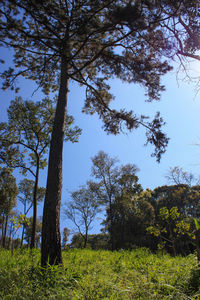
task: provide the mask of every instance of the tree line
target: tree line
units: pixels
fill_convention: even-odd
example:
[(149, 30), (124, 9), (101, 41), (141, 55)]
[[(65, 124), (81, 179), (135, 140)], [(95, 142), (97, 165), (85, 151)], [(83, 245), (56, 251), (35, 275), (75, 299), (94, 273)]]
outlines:
[[(108, 250), (133, 249), (137, 247), (146, 247), (154, 251), (166, 251), (173, 255), (181, 254), (186, 255), (197, 249), (200, 238), (199, 228), (200, 214), (200, 188), (199, 181), (191, 173), (185, 172), (179, 167), (175, 167), (169, 170), (167, 177), (171, 184), (157, 187), (153, 190), (149, 189), (144, 190), (139, 182), (137, 174), (139, 170), (135, 164), (120, 165), (118, 158), (113, 158), (103, 151), (99, 151), (97, 155), (93, 157), (91, 171), (92, 179), (75, 191), (71, 192), (71, 196), (64, 209), (64, 224), (69, 218), (75, 226), (71, 228), (64, 227), (62, 245), (63, 249), (71, 248), (110, 249)], [(11, 243), (15, 242), (15, 246), (23, 246), (24, 236), (27, 246), (31, 248), (33, 217), (27, 218), (27, 213), (33, 205), (34, 181), (26, 179), (22, 180), (17, 188), (15, 179), (7, 168), (2, 168), (1, 173), (1, 179), (0, 192), (2, 204), (0, 208), (1, 218), (1, 243), (3, 247), (11, 248)], [(42, 226), (41, 219), (37, 219), (34, 244), (41, 248), (41, 234)], [(101, 233), (90, 234), (91, 227), (100, 216), (102, 220), (101, 225)], [(17, 193), (19, 200), (24, 204), (24, 212), (17, 215), (13, 213), (13, 209), (16, 204)], [(13, 234), (20, 226), (22, 230), (21, 240), (12, 241)], [(38, 188), (38, 201), (44, 201), (44, 188)], [(70, 244), (68, 240), (70, 232), (74, 232)]]
[[(159, 250), (165, 250), (174, 255), (180, 254), (185, 255), (190, 253), (195, 250), (199, 239), (198, 224), (200, 216), (200, 188), (199, 181), (191, 173), (185, 172), (179, 167), (175, 167), (169, 170), (167, 178), (171, 181), (171, 185), (157, 187), (153, 190), (148, 189), (144, 190), (139, 182), (137, 174), (138, 169), (134, 164), (120, 165), (117, 159), (112, 158), (101, 150), (96, 156), (92, 158), (92, 175), (96, 181), (88, 181), (87, 184), (71, 194), (72, 200), (67, 205), (65, 212), (66, 216), (72, 220), (76, 228), (77, 232), (72, 238), (71, 247), (90, 247), (94, 249), (100, 248), (113, 250), (128, 249), (132, 249), (135, 247), (147, 247), (154, 251)], [(99, 213), (105, 217), (102, 222), (101, 234), (88, 235), (88, 231), (93, 221), (95, 221), (95, 214), (98, 218)]]
[[(81, 0), (60, 0), (39, 1), (31, 0), (2, 0), (0, 4), (0, 46), (14, 50), (12, 63), (11, 67), (6, 66), (1, 74), (3, 90), (10, 88), (17, 93), (19, 89), (16, 80), (21, 76), (36, 83), (37, 89), (41, 89), (45, 95), (57, 92), (56, 101), (56, 108), (51, 133), (48, 167), (48, 173), (43, 215), (41, 263), (43, 267), (49, 264), (62, 264), (60, 225), (60, 214), (62, 183), (62, 152), (65, 133), (67, 98), (69, 91), (69, 84), (73, 81), (85, 87), (85, 101), (83, 105), (83, 113), (92, 114), (97, 113), (102, 121), (104, 130), (109, 133), (118, 134), (126, 128), (130, 130), (136, 129), (141, 125), (146, 131), (146, 142), (154, 146), (153, 156), (159, 161), (168, 144), (168, 138), (162, 130), (163, 120), (158, 112), (152, 120), (143, 114), (139, 115), (132, 111), (126, 111), (123, 107), (118, 111), (110, 107), (110, 102), (115, 98), (110, 92), (110, 78), (117, 78), (125, 82), (140, 84), (145, 90), (148, 101), (159, 100), (164, 87), (161, 83), (161, 77), (172, 69), (171, 63), (176, 59), (184, 66), (184, 59), (188, 57), (200, 60), (198, 53), (199, 47), (199, 1), (144, 0), (131, 1), (127, 0), (120, 1), (106, 0), (101, 1)], [(109, 191), (108, 208), (110, 212), (110, 225), (114, 222), (112, 199), (113, 191)], [(33, 223), (35, 223), (36, 207), (35, 197)], [(30, 161), (39, 164), (38, 155), (36, 161), (30, 157)], [(114, 245), (113, 232), (111, 232), (112, 245)], [(35, 188), (35, 194), (37, 189), (37, 182)]]

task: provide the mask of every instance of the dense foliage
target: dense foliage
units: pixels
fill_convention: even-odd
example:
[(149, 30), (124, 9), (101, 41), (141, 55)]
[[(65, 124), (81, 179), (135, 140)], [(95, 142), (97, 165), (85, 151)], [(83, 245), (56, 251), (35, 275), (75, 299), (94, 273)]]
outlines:
[(18, 192), (18, 190), (15, 177), (12, 174), (11, 170), (10, 170), (6, 168), (2, 168), (1, 170), (0, 168), (0, 218), (1, 238), (2, 245), (4, 248), (6, 244), (6, 240), (8, 225), (9, 219), (12, 215), (12, 210), (13, 208), (16, 204), (16, 199)]

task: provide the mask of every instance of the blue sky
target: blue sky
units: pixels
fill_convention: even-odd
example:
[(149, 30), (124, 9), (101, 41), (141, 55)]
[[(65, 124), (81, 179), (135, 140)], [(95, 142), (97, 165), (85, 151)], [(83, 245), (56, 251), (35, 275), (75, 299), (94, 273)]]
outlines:
[[(110, 80), (111, 92), (116, 96), (111, 107), (132, 109), (136, 113), (140, 113), (152, 116), (159, 110), (166, 123), (163, 129), (167, 134), (170, 139), (168, 147), (159, 164), (151, 156), (153, 149), (151, 146), (144, 147), (145, 139), (145, 130), (142, 128), (116, 136), (108, 135), (102, 129), (102, 123), (96, 114), (92, 116), (83, 114), (81, 111), (84, 101), (84, 88), (80, 88), (75, 84), (71, 83), (68, 101), (68, 113), (74, 116), (75, 122), (83, 131), (78, 143), (74, 144), (69, 143), (65, 143), (63, 157), (63, 194), (62, 201), (63, 205), (69, 198), (69, 194), (67, 190), (73, 191), (85, 183), (90, 178), (91, 158), (101, 150), (105, 151), (112, 157), (118, 157), (121, 164), (132, 163), (137, 165), (140, 170), (138, 174), (140, 182), (145, 189), (149, 188), (153, 189), (158, 186), (168, 183), (165, 177), (170, 167), (179, 166), (188, 171), (198, 176), (200, 175), (200, 147), (194, 145), (200, 143), (200, 93), (196, 94), (195, 84), (189, 83), (185, 80), (181, 80), (184, 76), (183, 72), (178, 74), (179, 81), (177, 80), (176, 66), (174, 70), (163, 78), (163, 83), (166, 87), (166, 91), (162, 93), (160, 102), (145, 103), (144, 89), (137, 85), (121, 83), (119, 80)], [(43, 96), (41, 92), (37, 92), (33, 97), (34, 83), (23, 80), (21, 82), (21, 90), (19, 95), (26, 99), (41, 100)], [(7, 117), (7, 110), (10, 100), (15, 99), (15, 95), (12, 91), (0, 92), (1, 100), (0, 121), (6, 121)], [(72, 225), (61, 212), (61, 228), (66, 226), (72, 229)], [(195, 70), (196, 76), (200, 75), (200, 63), (196, 62), (188, 66)], [(46, 186), (46, 171), (42, 171), (40, 178), (40, 185)], [(99, 228), (98, 221), (93, 228), (93, 232), (98, 232)], [(22, 179), (17, 171), (15, 172), (18, 182)], [(2, 52), (2, 56), (7, 57), (7, 50)], [(43, 214), (41, 206), (39, 210), (39, 215)], [(189, 75), (194, 75), (192, 70)], [(18, 209), (22, 209), (19, 204)]]

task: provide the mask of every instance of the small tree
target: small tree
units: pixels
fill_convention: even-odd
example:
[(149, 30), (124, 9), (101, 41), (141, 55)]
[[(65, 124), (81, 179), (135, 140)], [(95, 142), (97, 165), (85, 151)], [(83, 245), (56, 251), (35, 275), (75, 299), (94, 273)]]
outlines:
[(87, 244), (88, 236), (88, 232), (91, 227), (91, 225), (94, 220), (96, 216), (100, 211), (100, 207), (99, 199), (97, 196), (96, 192), (95, 192), (91, 189), (89, 184), (86, 186), (84, 186), (79, 189), (71, 194), (73, 201), (69, 202), (65, 211), (66, 216), (72, 221), (78, 230), (79, 234), (81, 235), (84, 240), (83, 248), (84, 247), (85, 248)]
[(72, 238), (71, 242), (70, 247), (75, 248), (83, 248), (84, 243), (84, 239), (82, 235), (79, 233), (75, 233), (72, 237)]
[[(33, 202), (34, 188), (35, 182), (32, 180), (27, 179), (23, 179), (19, 184), (19, 193), (18, 198), (22, 204), (23, 204), (24, 208), (23, 214), (26, 216), (33, 205), (34, 204)], [(45, 188), (41, 187), (38, 187), (37, 194), (37, 203), (41, 202), (44, 200), (45, 194)], [(24, 228), (26, 223), (24, 223), (22, 227), (21, 248), (23, 244), (24, 232)]]
[(193, 237), (193, 235), (191, 231), (191, 224), (185, 219), (183, 217), (182, 219), (177, 207), (172, 207), (170, 210), (165, 207), (164, 207), (160, 209), (159, 217), (160, 221), (160, 222), (151, 226), (147, 227), (147, 232), (154, 235), (155, 237), (159, 237), (162, 241), (161, 245), (165, 246), (165, 244), (172, 248), (174, 256), (177, 254), (176, 247), (176, 242), (181, 236), (186, 235)]
[(94, 178), (98, 180), (99, 186), (101, 189), (102, 199), (103, 203), (108, 207), (106, 208), (108, 219), (107, 217), (108, 228), (110, 236), (110, 239), (111, 249), (114, 250), (113, 231), (113, 214), (112, 205), (114, 201), (116, 195), (118, 191), (118, 187), (117, 182), (119, 175), (119, 169), (117, 165), (118, 159), (109, 157), (109, 155), (103, 151), (99, 151), (97, 155), (92, 158), (93, 165), (92, 166), (92, 174)]
[(9, 215), (12, 209), (16, 204), (16, 199), (18, 192), (17, 183), (16, 185), (16, 180), (13, 176), (10, 169), (4, 168), (0, 170), (0, 211), (2, 226), (2, 246), (5, 247), (6, 236), (7, 232), (7, 228)]
[(183, 184), (187, 185), (191, 187), (195, 185), (199, 185), (200, 181), (200, 179), (195, 177), (194, 174), (184, 171), (183, 169), (177, 166), (173, 167), (175, 168), (170, 168), (166, 177), (170, 183), (178, 185)]
[(130, 164), (118, 166), (118, 159), (112, 158), (106, 153), (100, 150), (96, 156), (92, 158), (93, 165), (92, 166), (92, 174), (98, 182), (97, 190), (99, 190), (99, 194), (102, 198), (101, 200), (103, 204), (106, 208), (107, 218), (103, 223), (107, 228), (109, 232), (111, 249), (114, 250), (114, 234), (113, 230), (114, 216), (115, 202), (116, 198), (121, 196), (124, 193), (133, 195), (141, 190), (141, 186), (138, 182), (138, 177), (135, 175), (138, 169), (134, 164)]
[(62, 245), (64, 249), (69, 238), (70, 231), (66, 226), (63, 230), (63, 236)]
[(149, 203), (148, 199), (150, 198), (151, 194), (150, 190), (143, 191), (137, 190), (131, 193), (125, 190), (124, 189), (120, 195), (116, 196), (115, 200), (113, 204), (113, 234), (115, 249), (130, 249), (134, 246), (142, 247), (146, 247), (150, 246), (150, 242), (147, 237), (146, 231), (146, 227), (154, 223), (155, 215), (153, 206)]
[[(10, 219), (10, 231), (9, 244), (9, 248), (11, 244), (11, 251), (13, 255), (14, 246), (17, 248), (20, 244), (20, 239), (14, 240), (15, 236), (18, 231), (18, 230), (22, 228), (23, 224), (28, 224), (29, 220), (28, 219), (25, 215), (21, 214), (16, 213), (18, 212), (13, 212), (12, 217)], [(15, 246), (14, 244), (15, 240), (16, 241)]]

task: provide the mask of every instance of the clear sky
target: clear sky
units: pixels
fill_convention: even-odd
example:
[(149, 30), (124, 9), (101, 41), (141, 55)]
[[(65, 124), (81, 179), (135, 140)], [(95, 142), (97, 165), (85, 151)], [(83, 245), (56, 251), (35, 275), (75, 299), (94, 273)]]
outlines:
[[(158, 110), (166, 122), (164, 129), (170, 139), (168, 147), (159, 164), (157, 163), (155, 158), (151, 157), (153, 149), (151, 146), (144, 147), (145, 139), (145, 130), (142, 128), (116, 136), (108, 135), (102, 129), (102, 123), (96, 114), (92, 116), (83, 114), (81, 111), (84, 101), (84, 88), (80, 88), (75, 84), (71, 83), (68, 101), (68, 113), (74, 116), (75, 122), (83, 131), (78, 143), (72, 144), (68, 142), (64, 144), (63, 163), (63, 194), (62, 201), (63, 205), (69, 198), (69, 193), (66, 191), (73, 191), (90, 179), (91, 158), (101, 150), (107, 153), (112, 157), (118, 157), (121, 164), (132, 163), (137, 165), (140, 170), (138, 173), (139, 181), (144, 189), (149, 188), (153, 189), (158, 186), (168, 183), (165, 177), (170, 167), (179, 166), (188, 171), (198, 176), (200, 175), (200, 148), (194, 144), (200, 144), (200, 92), (196, 94), (195, 85), (186, 81), (180, 79), (185, 76), (179, 72), (179, 79), (177, 82), (176, 66), (174, 70), (163, 78), (163, 83), (166, 87), (166, 91), (162, 93), (161, 102), (145, 103), (144, 89), (140, 86), (131, 84), (124, 84), (117, 80), (110, 80), (111, 91), (116, 97), (112, 104), (112, 107), (119, 108), (127, 108), (132, 110), (136, 113), (141, 113), (153, 117)], [(24, 99), (41, 100), (43, 96), (39, 90), (33, 97), (34, 83), (22, 79), (20, 96)], [(6, 121), (7, 117), (7, 110), (10, 100), (15, 98), (14, 92), (8, 91), (0, 91), (1, 100), (0, 121)], [(71, 224), (61, 212), (61, 228), (65, 227), (72, 228)], [(200, 75), (200, 63), (196, 62), (190, 66), (195, 72), (196, 76)], [(40, 185), (46, 186), (46, 171), (42, 171), (40, 177)], [(1, 52), (1, 57), (8, 57), (8, 50)], [(98, 232), (99, 226), (96, 224), (93, 228), (93, 232)], [(18, 182), (22, 179), (18, 172), (15, 172)], [(41, 206), (39, 210), (39, 215), (43, 214)], [(189, 75), (195, 75), (192, 71)], [(18, 209), (22, 209), (19, 204)]]

